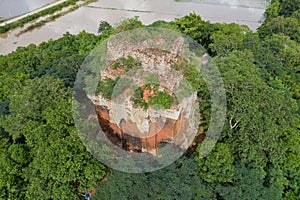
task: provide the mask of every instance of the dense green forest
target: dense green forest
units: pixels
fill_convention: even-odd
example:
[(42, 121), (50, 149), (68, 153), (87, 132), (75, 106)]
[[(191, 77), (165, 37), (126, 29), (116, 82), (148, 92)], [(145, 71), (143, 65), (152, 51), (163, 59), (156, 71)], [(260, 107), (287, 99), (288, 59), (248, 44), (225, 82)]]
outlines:
[[(129, 174), (112, 170), (98, 162), (86, 149), (79, 138), (74, 125), (72, 110), (72, 89), (76, 74), (82, 63), (92, 49), (111, 35), (123, 31), (144, 26), (138, 18), (126, 19), (115, 28), (103, 21), (99, 27), (99, 36), (83, 32), (77, 35), (66, 34), (60, 39), (20, 48), (6, 56), (0, 56), (0, 199), (60, 199), (80, 199), (80, 194), (98, 188), (92, 199), (211, 199), (224, 200), (245, 199), (296, 200), (300, 199), (300, 128), (299, 117), (300, 95), (300, 0), (273, 0), (265, 13), (265, 20), (257, 32), (252, 32), (248, 27), (235, 24), (213, 24), (203, 20), (194, 13), (170, 22), (158, 21), (148, 26), (167, 28), (183, 32), (204, 46), (216, 63), (222, 75), (226, 90), (227, 100), (227, 119), (221, 137), (211, 153), (206, 158), (199, 158), (197, 150), (193, 155), (185, 156), (166, 168), (151, 173), (139, 174)], [(208, 92), (201, 91), (203, 82), (192, 79), (195, 75), (191, 73), (186, 75), (199, 89), (199, 98), (207, 99)], [(204, 101), (202, 105), (203, 114), (208, 113), (209, 107)]]

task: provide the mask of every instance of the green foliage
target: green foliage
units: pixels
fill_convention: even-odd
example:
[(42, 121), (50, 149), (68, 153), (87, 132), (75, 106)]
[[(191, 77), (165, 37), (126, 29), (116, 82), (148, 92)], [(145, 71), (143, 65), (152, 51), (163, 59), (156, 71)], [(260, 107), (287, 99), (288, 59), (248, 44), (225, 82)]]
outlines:
[(102, 79), (99, 83), (96, 90), (96, 93), (100, 93), (102, 94), (104, 98), (109, 99), (111, 99), (113, 92), (115, 86), (119, 79), (118, 77), (116, 80), (115, 80), (108, 78), (104, 78), (106, 79)]
[(282, 15), (286, 17), (290, 17), (295, 11), (299, 11), (300, 9), (300, 0), (281, 0), (280, 3), (281, 1), (280, 8), (280, 15)]
[(174, 100), (172, 96), (170, 95), (165, 91), (158, 91), (159, 83), (157, 84), (151, 84), (149, 83), (145, 85), (145, 88), (151, 91), (154, 91), (154, 94), (150, 96), (149, 97), (149, 101), (147, 102), (143, 100), (143, 89), (140, 87), (139, 87), (135, 90), (132, 99), (131, 97), (131, 101), (133, 101), (134, 105), (138, 107), (142, 107), (142, 108), (146, 109), (150, 106), (153, 106), (153, 108), (160, 108), (169, 109)]
[(223, 186), (219, 185), (215, 188), (221, 198), (225, 200), (238, 199), (252, 200), (253, 199), (261, 199), (270, 200), (281, 199), (281, 193), (278, 193), (278, 188), (269, 188), (264, 185), (264, 179), (266, 175), (263, 168), (257, 167), (247, 167), (239, 165), (236, 165), (235, 169), (235, 173), (233, 179), (233, 186)]
[(175, 20), (175, 22), (181, 31), (189, 36), (198, 42), (205, 47), (209, 47), (208, 46), (211, 42), (210, 36), (214, 31), (218, 30), (218, 27), (214, 24), (212, 24), (206, 21), (203, 21), (202, 18), (194, 13), (192, 13), (187, 16)]
[(30, 156), (28, 155), (29, 153), (29, 149), (26, 145), (22, 144), (13, 144), (8, 148), (8, 152), (10, 155), (11, 159), (19, 164), (28, 164), (26, 163), (30, 162)]
[(197, 175), (197, 167), (192, 158), (187, 158), (183, 157), (171, 165), (163, 169), (153, 172), (141, 174), (131, 174), (115, 171), (107, 177), (107, 181), (99, 188), (93, 198), (96, 200), (109, 199), (118, 199), (122, 200), (129, 199), (147, 199), (151, 200), (164, 199), (175, 199), (182, 200), (191, 199), (204, 200), (215, 199), (215, 195), (210, 187), (203, 182)]
[(288, 36), (292, 39), (298, 41), (296, 42), (300, 42), (300, 24), (299, 26), (300, 20), (299, 14), (300, 12), (300, 1), (298, 0), (274, 0), (267, 10), (266, 11), (265, 16), (265, 20), (263, 24), (258, 30), (260, 37), (263, 38), (272, 36), (272, 34), (282, 34), (286, 36)]
[[(129, 174), (113, 171), (95, 194), (94, 199), (244, 199), (299, 199), (300, 193), (299, 102), (299, 68), (300, 64), (299, 45), (299, 1), (275, 0), (265, 13), (266, 19), (258, 33), (252, 33), (248, 28), (234, 24), (213, 24), (204, 21), (194, 13), (171, 22), (156, 22), (149, 26), (177, 28), (202, 44), (210, 52), (222, 75), (227, 95), (227, 117), (221, 137), (212, 152), (206, 158), (199, 158), (197, 149), (194, 159), (184, 157), (164, 169), (155, 172), (142, 174)], [(108, 170), (88, 153), (78, 137), (72, 117), (71, 106), (71, 90), (77, 71), (84, 59), (95, 45), (111, 34), (143, 26), (137, 17), (122, 22), (120, 26), (110, 32), (96, 36), (83, 32), (76, 36), (67, 33), (59, 40), (21, 48), (5, 57), (0, 55), (0, 199), (78, 199), (78, 193), (95, 189)], [(175, 66), (178, 71), (182, 70), (184, 76), (197, 93), (205, 132), (210, 119), (210, 100), (205, 81), (199, 76), (199, 72), (191, 65), (186, 63), (181, 66)], [(127, 78), (119, 80), (103, 80), (102, 87), (97, 88), (110, 97), (113, 89), (116, 96), (132, 84)], [(157, 95), (151, 96), (147, 105), (159, 104), (165, 108), (169, 108), (174, 98), (164, 91), (157, 91)], [(119, 66), (135, 67), (138, 62), (128, 57), (120, 60)], [(157, 82), (156, 76), (148, 76), (145, 87), (154, 91)], [(142, 88), (137, 88), (132, 101), (140, 101), (143, 97)], [(182, 82), (183, 88), (189, 88), (187, 82)]]
[(191, 64), (189, 64), (184, 67), (184, 69), (183, 74), (185, 78), (191, 85), (195, 91), (199, 91), (201, 88), (201, 82), (203, 81), (202, 77), (201, 77), (199, 72), (196, 68), (196, 67)]
[(289, 182), (286, 186), (285, 190), (287, 191), (284, 196), (285, 196), (285, 199), (299, 199), (300, 195), (300, 191), (299, 187), (300, 183), (300, 162), (299, 164), (300, 156), (300, 149), (299, 144), (300, 140), (299, 133), (299, 129), (294, 128), (289, 130), (284, 134), (284, 142), (287, 144), (286, 155), (283, 161), (282, 169), (285, 177), (289, 180)]
[(280, 4), (279, 0), (273, 0), (272, 4), (267, 8), (264, 14), (265, 18), (268, 20), (272, 18), (275, 18), (279, 16), (280, 8)]
[(76, 72), (91, 49), (101, 38), (83, 32), (76, 36), (66, 34), (60, 40), (43, 43), (39, 46), (31, 45), (25, 48), (20, 48), (15, 52), (5, 56), (0, 56), (1, 69), (0, 78), (0, 150), (0, 199), (78, 199), (78, 193), (95, 188), (106, 173), (106, 168), (92, 157), (82, 144), (76, 132), (72, 116), (71, 98), (72, 94), (70, 86), (72, 86), (75, 78)]
[(198, 163), (199, 169), (199, 173), (200, 177), (204, 180), (209, 183), (215, 183), (232, 182), (232, 179), (234, 171), (233, 164), (234, 158), (232, 154), (228, 145), (224, 144), (220, 143), (222, 144), (217, 144), (215, 148), (205, 159), (201, 158), (196, 158), (196, 162)]
[(214, 32), (215, 33), (211, 34), (210, 39), (212, 41), (209, 45), (210, 52), (214, 54), (214, 55), (223, 56), (227, 56), (229, 52), (230, 52), (234, 50), (239, 50), (243, 48), (243, 42), (246, 34), (250, 32), (250, 30), (248, 27), (239, 25), (237, 24), (223, 24), (219, 25), (219, 30)]
[(173, 66), (175, 69), (176, 70), (180, 69), (179, 68), (179, 65), (176, 61), (175, 63), (174, 61)]
[(119, 58), (113, 63), (112, 67), (113, 69), (117, 69), (118, 67), (122, 66), (126, 67), (126, 71), (128, 71), (128, 70), (141, 65), (141, 64), (138, 58), (136, 59), (134, 58), (130, 55), (126, 56), (128, 57), (123, 57)]
[(170, 108), (172, 103), (173, 103), (173, 97), (168, 94), (167, 92), (163, 91), (159, 91), (157, 95), (153, 96), (150, 96), (149, 99), (149, 105), (154, 106), (154, 105), (158, 105), (162, 106), (164, 109), (168, 109)]
[[(230, 144), (235, 160), (249, 165), (250, 162), (254, 166), (264, 168), (264, 173), (266, 173), (263, 184), (268, 186), (271, 189), (277, 188), (276, 193), (270, 192), (277, 196), (275, 199), (279, 199), (284, 192), (284, 188), (288, 185), (286, 177), (282, 172), (283, 170), (285, 153), (290, 151), (288, 149), (294, 145), (289, 142), (285, 142), (283, 138), (285, 133), (289, 133), (289, 129), (296, 125), (297, 116), (294, 112), (298, 109), (297, 105), (285, 91), (280, 91), (272, 88), (265, 83), (260, 77), (260, 72), (252, 63), (253, 58), (250, 53), (235, 52), (227, 58), (220, 60), (216, 60), (224, 77), (227, 91), (228, 119), (228, 125), (224, 128), (222, 136), (223, 141)], [(267, 187), (265, 190), (268, 191)]]
[(291, 39), (294, 39), (300, 42), (299, 33), (300, 35), (300, 23), (298, 19), (292, 17), (288, 17), (286, 18), (282, 16), (279, 16), (275, 18), (272, 18), (264, 23), (258, 30), (259, 33), (261, 38), (269, 37), (273, 34), (283, 34), (283, 35), (291, 37)]
[(179, 29), (175, 22), (171, 21), (172, 22), (168, 22), (161, 20), (157, 20), (159, 21), (156, 21), (146, 27), (162, 28), (168, 29), (176, 31), (180, 30)]
[(108, 22), (104, 21), (100, 21), (100, 23), (98, 29), (98, 34), (109, 34), (109, 33), (112, 29), (112, 27)]
[(140, 21), (138, 16), (134, 16), (136, 17), (126, 19), (120, 22), (121, 23), (117, 25), (117, 26), (113, 32), (113, 33), (117, 33), (133, 29), (140, 28), (144, 27), (144, 26), (141, 21)]
[(134, 94), (132, 98), (131, 99), (132, 102), (133, 100), (134, 106), (139, 107), (146, 109), (147, 109), (149, 105), (148, 104), (148, 103), (143, 100), (143, 92), (141, 87), (138, 87), (134, 92)]
[(297, 43), (286, 36), (273, 34), (272, 38), (268, 38), (261, 42), (259, 47), (254, 51), (259, 53), (255, 54), (255, 59), (259, 67), (266, 71), (264, 76), (265, 76), (271, 86), (275, 88), (281, 87), (285, 90), (289, 90), (292, 94), (295, 99), (300, 99), (299, 92), (300, 90), (299, 85), (300, 77), (299, 73), (300, 59), (300, 53), (297, 49), (298, 43)]

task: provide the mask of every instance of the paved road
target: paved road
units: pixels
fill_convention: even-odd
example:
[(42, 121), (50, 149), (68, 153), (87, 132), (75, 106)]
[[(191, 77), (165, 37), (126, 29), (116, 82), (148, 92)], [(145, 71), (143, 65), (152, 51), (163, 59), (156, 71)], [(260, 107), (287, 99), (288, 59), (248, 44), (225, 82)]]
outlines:
[(233, 22), (247, 25), (254, 31), (260, 24), (264, 12), (264, 8), (252, 7), (248, 7), (236, 5), (203, 3), (183, 2), (176, 2), (172, 0), (101, 0), (97, 1), (99, 2), (92, 3), (87, 6), (82, 7), (75, 11), (59, 18), (56, 21), (48, 23), (41, 28), (21, 35), (18, 38), (11, 34), (5, 39), (0, 38), (0, 54), (7, 54), (13, 51), (19, 46), (26, 46), (31, 43), (37, 44), (50, 39), (56, 39), (62, 36), (67, 31), (73, 34), (76, 34), (83, 30), (93, 33), (97, 33), (97, 30), (100, 20), (105, 20), (112, 24), (116, 24), (121, 20), (129, 17), (140, 16), (141, 21), (146, 24), (149, 24), (155, 21), (160, 20), (170, 21), (188, 14), (194, 12), (202, 16), (203, 20), (208, 20), (212, 22), (222, 22), (231, 23)]

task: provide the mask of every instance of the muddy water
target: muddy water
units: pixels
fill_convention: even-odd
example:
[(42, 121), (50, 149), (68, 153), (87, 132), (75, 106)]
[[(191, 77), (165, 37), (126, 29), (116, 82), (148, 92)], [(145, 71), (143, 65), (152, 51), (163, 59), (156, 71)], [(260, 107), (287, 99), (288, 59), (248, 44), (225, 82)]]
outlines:
[(256, 8), (260, 8), (264, 9), (268, 4), (268, 0), (263, 1), (261, 0), (177, 0), (180, 2), (189, 2), (207, 4), (220, 5), (224, 5), (228, 6), (237, 7)]
[(22, 34), (18, 37), (15, 37), (13, 33), (9, 34), (5, 39), (0, 37), (0, 54), (7, 54), (13, 51), (19, 46), (26, 46), (31, 43), (37, 44), (50, 39), (56, 39), (60, 37), (67, 31), (73, 34), (76, 34), (83, 30), (93, 33), (97, 33), (97, 30), (100, 20), (105, 20), (112, 24), (116, 24), (121, 20), (130, 17), (139, 16), (143, 23), (148, 24), (158, 20), (163, 20), (170, 21), (176, 18), (186, 15), (191, 12), (194, 12), (202, 16), (203, 20), (208, 20), (212, 22), (220, 22), (246, 24), (253, 30), (259, 27), (265, 8), (264, 4), (253, 3), (252, 7), (244, 2), (266, 2), (263, 0), (244, 0), (240, 3), (240, 0), (183, 0), (184, 2), (176, 2), (173, 0), (100, 0), (90, 4), (57, 19), (56, 21), (48, 23), (38, 30)]

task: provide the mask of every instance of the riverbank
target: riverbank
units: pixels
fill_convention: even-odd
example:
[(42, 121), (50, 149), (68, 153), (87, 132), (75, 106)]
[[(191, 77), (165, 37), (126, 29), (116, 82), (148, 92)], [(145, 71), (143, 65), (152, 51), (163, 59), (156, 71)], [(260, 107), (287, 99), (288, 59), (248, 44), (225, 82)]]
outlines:
[(200, 15), (203, 19), (211, 22), (228, 23), (234, 23), (245, 24), (255, 31), (257, 27), (259, 27), (263, 18), (264, 9), (258, 8), (250, 8), (225, 5), (215, 5), (202, 3), (184, 2), (176, 2), (172, 0), (129, 0), (125, 1), (119, 0), (114, 1), (106, 0), (99, 0), (99, 1), (92, 3), (87, 6), (83, 6), (72, 12), (60, 17), (54, 21), (50, 22), (39, 28), (23, 34), (18, 37), (15, 36), (16, 32), (12, 32), (5, 36), (5, 38), (0, 38), (0, 54), (5, 55), (15, 50), (20, 46), (26, 46), (32, 43), (37, 44), (50, 39), (58, 39), (67, 31), (73, 34), (76, 34), (83, 30), (92, 33), (97, 34), (97, 30), (99, 25), (99, 21), (103, 20), (108, 22), (113, 25), (120, 22), (122, 19), (139, 16), (141, 21), (145, 24), (149, 24), (159, 20), (171, 21), (175, 18), (181, 17), (193, 12)]

